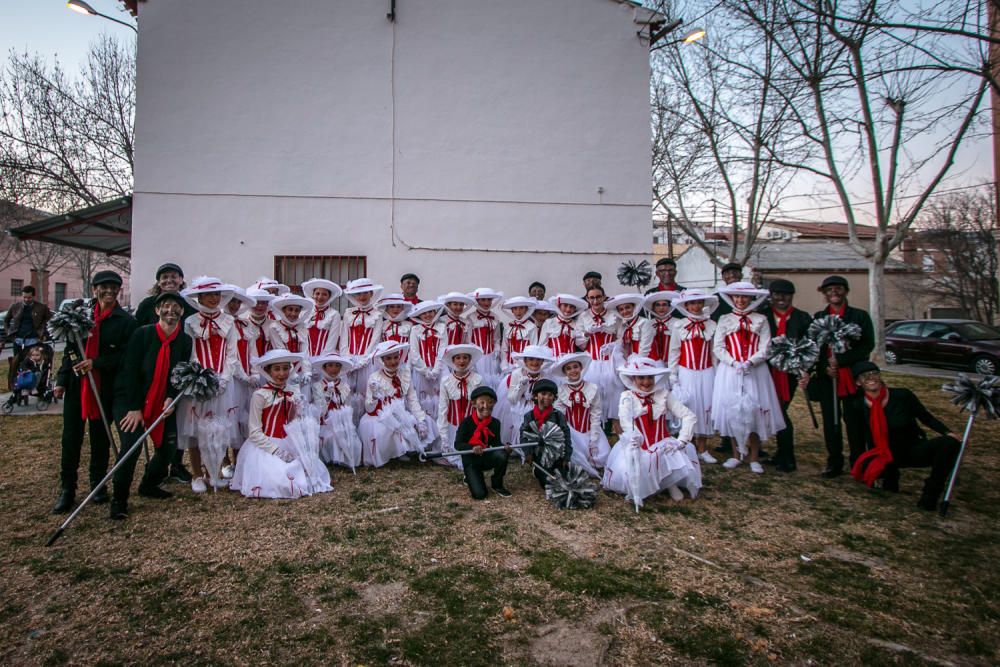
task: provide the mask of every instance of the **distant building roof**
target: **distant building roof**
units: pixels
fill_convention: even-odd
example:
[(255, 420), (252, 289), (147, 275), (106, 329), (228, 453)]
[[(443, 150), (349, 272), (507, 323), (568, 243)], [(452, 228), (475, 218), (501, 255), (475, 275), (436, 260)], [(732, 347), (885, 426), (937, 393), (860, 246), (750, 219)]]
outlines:
[[(799, 241), (780, 243), (756, 243), (751, 252), (751, 259), (746, 263), (759, 271), (816, 271), (820, 272), (866, 270), (868, 266), (868, 260), (861, 256), (845, 243), (833, 241)], [(886, 262), (886, 270), (897, 271), (917, 271), (921, 269), (891, 258)], [(726, 255), (730, 251), (728, 246), (720, 245), (718, 249), (720, 255)]]
[[(813, 239), (849, 239), (848, 223), (828, 222), (783, 221), (769, 220), (764, 224), (775, 227), (779, 227), (799, 234), (799, 238), (804, 240)], [(877, 227), (866, 225), (856, 225), (855, 230), (860, 239), (875, 239)], [(890, 232), (895, 230), (891, 227)]]

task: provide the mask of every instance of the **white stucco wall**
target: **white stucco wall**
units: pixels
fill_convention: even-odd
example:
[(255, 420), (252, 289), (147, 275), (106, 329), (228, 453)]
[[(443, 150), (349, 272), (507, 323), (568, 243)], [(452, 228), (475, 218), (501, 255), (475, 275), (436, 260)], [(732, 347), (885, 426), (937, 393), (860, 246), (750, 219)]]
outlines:
[(551, 291), (580, 289), (580, 275), (591, 267), (603, 272), (609, 288), (622, 257), (640, 258), (651, 253), (648, 55), (629, 5), (601, 0), (398, 0), (395, 25), (386, 19), (387, 2), (347, 0), (264, 1), (260, 0), (157, 0), (141, 4), (132, 274), (149, 277), (161, 261), (179, 261), (189, 276), (206, 272), (243, 285), (273, 271), (274, 255), (366, 255), (371, 277), (394, 289), (401, 273), (413, 270), (422, 276), (421, 295), (488, 285), (513, 293), (524, 293), (530, 280), (541, 279)]

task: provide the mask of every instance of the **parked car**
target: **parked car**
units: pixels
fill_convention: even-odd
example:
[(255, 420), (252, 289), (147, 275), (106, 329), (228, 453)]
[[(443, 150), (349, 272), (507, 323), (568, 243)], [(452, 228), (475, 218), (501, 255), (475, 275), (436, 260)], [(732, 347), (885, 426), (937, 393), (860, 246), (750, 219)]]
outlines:
[(886, 331), (886, 362), (892, 364), (907, 361), (930, 365), (962, 368), (986, 375), (996, 374), (1000, 364), (1000, 328), (970, 320), (946, 319), (929, 319), (925, 320), (904, 320), (893, 323)]
[(0, 312), (0, 339), (2, 339), (5, 334), (5, 324), (6, 316), (8, 311), (4, 311)]

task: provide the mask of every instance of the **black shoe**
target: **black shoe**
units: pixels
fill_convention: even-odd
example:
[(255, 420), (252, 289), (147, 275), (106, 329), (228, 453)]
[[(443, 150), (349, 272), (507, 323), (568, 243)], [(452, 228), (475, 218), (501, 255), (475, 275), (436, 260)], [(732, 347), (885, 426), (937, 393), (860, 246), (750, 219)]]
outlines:
[(794, 463), (780, 462), (775, 465), (777, 471), (786, 473), (793, 472), (797, 470), (797, 465)]
[(835, 478), (840, 476), (844, 473), (842, 468), (827, 467), (822, 472), (820, 476), (824, 478), (829, 479)]
[(190, 483), (193, 479), (191, 474), (183, 464), (171, 465), (170, 470), (169, 477), (183, 483)]
[(714, 449), (715, 452), (727, 454), (732, 452), (732, 447), (728, 444), (719, 444)]
[(923, 494), (917, 503), (917, 508), (930, 512), (935, 512), (938, 508), (938, 504), (936, 499), (924, 495)]
[(505, 498), (511, 497), (512, 493), (508, 490), (501, 484), (497, 484), (492, 486), (493, 491), (499, 496)]
[(53, 514), (64, 514), (70, 512), (75, 504), (75, 494), (73, 490), (63, 489), (60, 494), (55, 505), (53, 506), (52, 511)]
[(140, 486), (138, 490), (138, 495), (142, 497), (154, 499), (167, 499), (172, 497), (174, 494), (159, 487), (154, 487), (146, 488)]
[(771, 457), (770, 453), (763, 449), (759, 449), (758, 452), (758, 458), (761, 459), (770, 459)]
[(118, 521), (125, 520), (128, 516), (127, 504), (123, 502), (116, 502), (111, 503), (109, 517), (112, 520)]
[(108, 492), (106, 487), (101, 487), (96, 494), (92, 497), (92, 502), (99, 505), (108, 503), (110, 499)]

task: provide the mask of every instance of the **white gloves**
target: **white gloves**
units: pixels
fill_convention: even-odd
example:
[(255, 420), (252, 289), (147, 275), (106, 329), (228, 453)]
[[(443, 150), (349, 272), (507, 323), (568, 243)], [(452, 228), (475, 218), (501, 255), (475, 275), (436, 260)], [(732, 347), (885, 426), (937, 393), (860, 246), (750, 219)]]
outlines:
[(428, 427), (424, 421), (418, 421), (415, 426), (418, 436), (422, 439), (426, 438), (428, 434)]
[(294, 461), (294, 457), (292, 453), (284, 449), (278, 448), (274, 453), (279, 459), (287, 463)]

